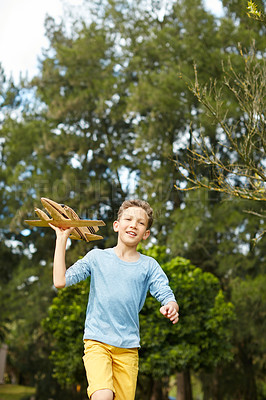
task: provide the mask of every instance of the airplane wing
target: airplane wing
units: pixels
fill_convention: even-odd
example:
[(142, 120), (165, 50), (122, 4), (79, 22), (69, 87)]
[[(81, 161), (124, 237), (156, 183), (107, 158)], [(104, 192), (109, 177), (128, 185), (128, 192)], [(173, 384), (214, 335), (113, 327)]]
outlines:
[(63, 228), (74, 227), (94, 227), (103, 226), (106, 224), (101, 220), (84, 220), (58, 219), (52, 219), (48, 218), (47, 220), (24, 220), (24, 222), (32, 226), (43, 227), (47, 227), (51, 226), (48, 224), (51, 224), (55, 226)]
[(103, 226), (106, 224), (101, 220), (81, 220), (74, 210), (69, 207), (65, 205), (61, 205), (49, 199), (45, 198), (41, 198), (41, 202), (50, 215), (51, 219), (47, 214), (41, 210), (35, 207), (35, 212), (40, 218), (40, 220), (25, 220), (26, 223), (32, 226), (43, 227), (49, 227), (51, 224), (58, 227), (64, 228), (75, 227), (69, 238), (88, 241), (96, 240), (101, 239), (104, 237), (94, 234), (99, 230), (98, 226)]

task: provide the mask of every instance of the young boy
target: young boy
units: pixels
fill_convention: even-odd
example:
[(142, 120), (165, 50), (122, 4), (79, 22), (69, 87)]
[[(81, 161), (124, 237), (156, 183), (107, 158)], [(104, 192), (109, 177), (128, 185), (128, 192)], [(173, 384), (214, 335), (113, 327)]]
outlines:
[(104, 250), (94, 249), (88, 252), (83, 259), (79, 260), (66, 271), (65, 260), (65, 253), (67, 240), (73, 228), (63, 230), (52, 226), (56, 233), (56, 243), (54, 261), (54, 285), (59, 288), (74, 284), (91, 276), (90, 292), (86, 315), (84, 335), (85, 350), (83, 359), (88, 381), (88, 396), (92, 400), (134, 400), (138, 370), (138, 350), (140, 346), (139, 329), (139, 319), (138, 315), (145, 301), (146, 295), (148, 290), (162, 305), (160, 312), (174, 324), (178, 322), (178, 312), (179, 308), (165, 274), (157, 262), (152, 258), (138, 253), (136, 249), (141, 240), (146, 240), (150, 234), (150, 230), (153, 220), (153, 210), (147, 202), (139, 200), (128, 200), (123, 203), (119, 210), (117, 219), (113, 224), (114, 231), (118, 233), (117, 245), (113, 248), (109, 248)]

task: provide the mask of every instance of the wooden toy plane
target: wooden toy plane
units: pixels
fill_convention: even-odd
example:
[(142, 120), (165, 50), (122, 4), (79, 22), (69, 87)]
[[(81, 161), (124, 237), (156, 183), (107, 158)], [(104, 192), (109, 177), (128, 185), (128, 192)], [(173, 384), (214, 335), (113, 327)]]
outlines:
[(75, 227), (70, 236), (71, 239), (84, 240), (88, 242), (95, 240), (103, 239), (103, 237), (95, 233), (99, 230), (98, 226), (103, 226), (106, 224), (101, 220), (81, 220), (74, 210), (69, 207), (65, 205), (61, 205), (49, 199), (45, 198), (41, 198), (41, 202), (49, 214), (50, 214), (51, 218), (43, 211), (35, 207), (36, 214), (40, 217), (40, 220), (25, 220), (26, 223), (32, 226), (43, 227), (49, 227), (49, 224), (51, 224), (58, 227), (65, 228)]

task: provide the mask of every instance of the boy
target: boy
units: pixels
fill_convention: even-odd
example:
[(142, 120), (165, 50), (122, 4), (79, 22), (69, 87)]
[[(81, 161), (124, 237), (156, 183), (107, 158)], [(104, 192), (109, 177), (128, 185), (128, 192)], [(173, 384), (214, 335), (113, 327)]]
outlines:
[(113, 224), (114, 231), (118, 233), (117, 246), (105, 250), (95, 249), (88, 252), (83, 259), (79, 260), (66, 271), (65, 260), (65, 253), (67, 240), (73, 228), (65, 229), (65, 230), (52, 226), (56, 233), (56, 243), (54, 261), (54, 285), (59, 288), (74, 284), (91, 276), (90, 292), (86, 315), (84, 335), (84, 355), (83, 359), (88, 381), (88, 396), (92, 400), (134, 400), (138, 370), (139, 326), (138, 315), (145, 301), (146, 295), (148, 290), (162, 305), (160, 312), (174, 324), (178, 322), (178, 305), (168, 283), (168, 279), (159, 265), (153, 258), (137, 253), (136, 248), (140, 241), (148, 239), (153, 219), (153, 210), (147, 202), (139, 200), (130, 200), (123, 202), (119, 210), (117, 219)]

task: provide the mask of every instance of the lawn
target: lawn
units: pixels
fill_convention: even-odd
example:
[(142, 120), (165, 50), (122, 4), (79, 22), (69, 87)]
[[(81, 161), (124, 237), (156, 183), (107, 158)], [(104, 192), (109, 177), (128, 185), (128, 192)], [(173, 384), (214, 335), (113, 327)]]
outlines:
[(0, 400), (21, 400), (27, 396), (34, 395), (35, 391), (35, 388), (17, 385), (6, 384), (4, 385), (0, 385)]

